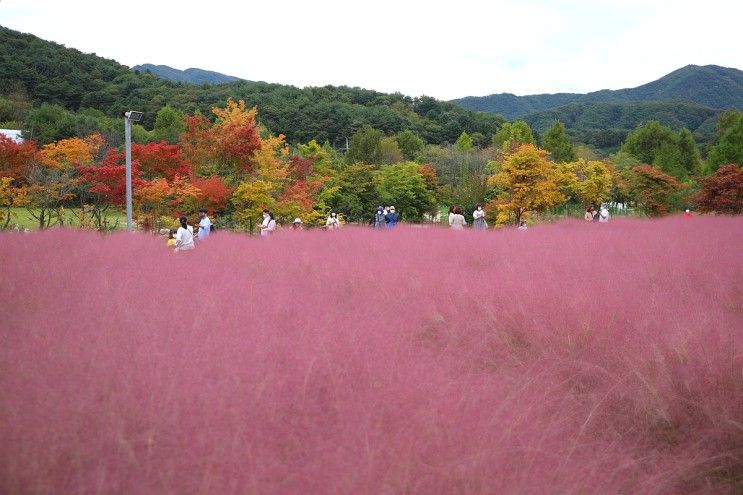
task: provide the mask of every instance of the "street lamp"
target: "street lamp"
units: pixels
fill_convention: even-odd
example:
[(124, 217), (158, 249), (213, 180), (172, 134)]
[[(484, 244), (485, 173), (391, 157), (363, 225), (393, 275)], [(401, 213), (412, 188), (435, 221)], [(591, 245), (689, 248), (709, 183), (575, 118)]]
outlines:
[(126, 172), (126, 203), (127, 225), (127, 230), (132, 231), (132, 189), (131, 166), (131, 122), (137, 122), (141, 120), (143, 113), (138, 111), (128, 111), (124, 113), (125, 123), (125, 150)]

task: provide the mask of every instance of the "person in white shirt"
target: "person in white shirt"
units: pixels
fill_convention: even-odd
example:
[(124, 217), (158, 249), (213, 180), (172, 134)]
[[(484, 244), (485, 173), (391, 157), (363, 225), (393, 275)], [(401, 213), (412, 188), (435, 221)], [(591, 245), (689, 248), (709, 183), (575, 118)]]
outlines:
[(260, 235), (264, 237), (271, 235), (276, 229), (276, 222), (272, 213), (267, 209), (263, 209), (263, 221), (260, 227)]
[(203, 208), (199, 210), (200, 222), (199, 221), (198, 240), (203, 240), (207, 238), (210, 234), (211, 230), (211, 222), (207, 214), (207, 210)]
[(451, 228), (452, 225), (452, 218), (453, 220), (455, 206), (450, 206), (448, 212), (448, 223)]
[(193, 227), (187, 224), (187, 217), (183, 216), (179, 218), (179, 220), (181, 225), (176, 232), (175, 241), (176, 239), (175, 248), (175, 252), (182, 251), (192, 250), (195, 248), (193, 231)]
[(603, 205), (600, 211), (599, 222), (602, 223), (608, 223), (610, 216), (609, 212), (605, 205)]
[(518, 230), (528, 230), (527, 222), (525, 221), (521, 221), (520, 226), (519, 224)]
[(481, 230), (484, 230), (488, 228), (485, 218), (485, 213), (482, 206), (478, 204), (473, 214), (473, 228)]
[(455, 207), (452, 213), (450, 223), (451, 229), (456, 230), (463, 230), (466, 225), (466, 221), (464, 216), (462, 215), (462, 211), (460, 207)]
[(331, 211), (331, 212), (326, 221), (326, 229), (329, 230), (336, 229), (340, 227), (340, 223), (336, 213), (335, 211)]

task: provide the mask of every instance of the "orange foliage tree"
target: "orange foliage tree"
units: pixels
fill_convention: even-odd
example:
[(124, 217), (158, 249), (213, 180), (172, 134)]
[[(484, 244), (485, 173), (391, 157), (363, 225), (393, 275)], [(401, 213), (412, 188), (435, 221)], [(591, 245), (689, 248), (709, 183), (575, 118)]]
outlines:
[(46, 167), (58, 169), (71, 168), (90, 164), (97, 158), (99, 153), (105, 144), (105, 141), (99, 133), (93, 133), (84, 139), (77, 137), (67, 139), (63, 139), (43, 146), (39, 153), (40, 160)]
[(631, 185), (632, 190), (637, 200), (642, 206), (646, 213), (652, 216), (662, 216), (667, 214), (670, 207), (673, 194), (686, 186), (679, 183), (674, 177), (663, 172), (659, 169), (649, 165), (639, 165), (632, 168)]
[(555, 164), (547, 160), (548, 153), (532, 144), (523, 144), (506, 156), (498, 173), (490, 177), (488, 181), (489, 185), (498, 187), (500, 191), (489, 206), (497, 208), (496, 220), (498, 224), (514, 223), (519, 224), (530, 211), (541, 211), (560, 204), (565, 201), (565, 197), (560, 190), (561, 175)]

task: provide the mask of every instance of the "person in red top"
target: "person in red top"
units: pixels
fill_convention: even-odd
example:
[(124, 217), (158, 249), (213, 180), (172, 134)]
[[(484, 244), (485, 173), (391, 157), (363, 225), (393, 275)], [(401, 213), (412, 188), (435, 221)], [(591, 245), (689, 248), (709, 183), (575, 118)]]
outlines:
[(691, 219), (692, 217), (692, 215), (689, 209), (686, 209), (683, 215), (685, 219)]

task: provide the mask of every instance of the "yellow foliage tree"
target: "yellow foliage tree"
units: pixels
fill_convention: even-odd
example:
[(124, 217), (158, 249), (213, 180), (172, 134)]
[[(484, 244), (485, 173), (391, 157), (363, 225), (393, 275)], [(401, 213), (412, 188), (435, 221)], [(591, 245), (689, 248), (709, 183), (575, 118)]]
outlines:
[(71, 168), (92, 163), (106, 142), (99, 133), (94, 133), (83, 139), (78, 137), (60, 140), (46, 145), (40, 150), (39, 154), (42, 164), (50, 168), (61, 169)]
[(263, 208), (272, 209), (276, 206), (275, 192), (275, 184), (269, 181), (258, 179), (256, 180), (251, 180), (240, 183), (232, 196), (231, 200), (235, 210), (234, 217), (237, 222), (247, 228), (249, 232), (252, 232), (256, 221), (261, 215)]
[(532, 144), (525, 144), (520, 146), (512, 153), (506, 156), (500, 167), (500, 171), (489, 178), (488, 184), (497, 187), (500, 191), (491, 205), (497, 208), (496, 222), (500, 225), (511, 223), (519, 224), (527, 213), (534, 211), (541, 211), (558, 205), (565, 201), (565, 197), (560, 190), (561, 174), (556, 165), (547, 160), (548, 153)]
[(565, 193), (586, 207), (599, 204), (610, 198), (612, 192), (613, 180), (612, 167), (606, 163), (601, 161), (580, 159), (576, 161), (559, 165), (562, 176), (562, 188)]
[(255, 152), (254, 160), (255, 176), (259, 179), (275, 183), (284, 183), (288, 177), (288, 167), (287, 160), (289, 156), (289, 149), (285, 141), (284, 134), (276, 136), (261, 137), (261, 144), (260, 149)]

